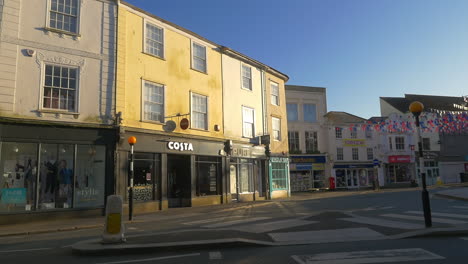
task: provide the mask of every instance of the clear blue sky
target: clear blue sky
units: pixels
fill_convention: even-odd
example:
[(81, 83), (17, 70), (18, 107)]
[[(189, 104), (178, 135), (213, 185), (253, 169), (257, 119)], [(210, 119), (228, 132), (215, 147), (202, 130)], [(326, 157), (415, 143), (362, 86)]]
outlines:
[(213, 0), (173, 0), (169, 1), (155, 0), (128, 0), (127, 2), (192, 31), (216, 43), (229, 47), (277, 69), (290, 77), (288, 84), (327, 87), (328, 111), (345, 111), (366, 118), (380, 115), (379, 97), (402, 97), (405, 93), (456, 96), (468, 95), (468, 0), (242, 0), (231, 1)]

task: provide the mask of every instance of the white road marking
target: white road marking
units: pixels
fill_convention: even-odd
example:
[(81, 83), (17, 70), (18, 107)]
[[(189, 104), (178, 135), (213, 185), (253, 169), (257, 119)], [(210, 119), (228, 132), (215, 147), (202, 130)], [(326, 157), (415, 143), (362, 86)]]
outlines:
[(461, 209), (468, 209), (468, 206), (452, 206), (450, 207)]
[[(380, 216), (387, 217), (398, 218), (402, 219), (415, 220), (422, 220), (424, 219), (420, 216), (413, 216), (397, 214), (385, 214)], [(432, 222), (450, 224), (467, 224), (468, 222), (456, 220), (446, 219), (442, 218), (438, 218), (432, 217)]]
[(408, 249), (396, 249), (386, 250), (364, 251), (342, 252), (328, 253), (324, 253), (312, 255), (297, 255), (291, 256), (295, 261), (301, 264), (349, 264), (372, 263), (397, 262), (408, 261), (434, 260), (437, 259), (446, 259), (443, 257), (420, 248), (410, 248)]
[(339, 220), (372, 225), (392, 228), (405, 229), (410, 230), (424, 228), (424, 225), (396, 221), (383, 219), (381, 218), (367, 217), (357, 216), (359, 217), (337, 219)]
[(240, 218), (243, 216), (230, 216), (228, 217), (213, 218), (207, 219), (194, 221), (182, 223), (185, 225), (191, 225), (204, 224), (214, 222), (227, 220), (225, 219)]
[(144, 262), (157, 260), (161, 260), (177, 258), (186, 257), (199, 256), (202, 254), (198, 253), (194, 253), (192, 254), (179, 255), (160, 257), (156, 258), (142, 259), (129, 260), (125, 261), (105, 262), (97, 263), (95, 264), (117, 264), (125, 263)]
[(215, 252), (209, 252), (209, 259), (212, 260), (218, 260), (223, 259), (223, 257), (221, 253), (222, 252), (217, 251)]
[(384, 235), (368, 228), (347, 228), (345, 229), (328, 230), (308, 231), (291, 232), (279, 233), (269, 233), (270, 237), (277, 242), (291, 242), (306, 241), (312, 243), (321, 243), (358, 241), (365, 240), (371, 240), (382, 239), (386, 237)]
[(377, 208), (380, 210), (384, 210), (396, 208), (392, 206), (388, 206), (386, 207)]
[(468, 237), (461, 237), (461, 239), (466, 240), (468, 240)]
[(26, 249), (12, 250), (0, 251), (0, 253), (4, 253), (19, 252), (37, 251), (46, 250), (50, 250), (54, 248), (36, 248), (34, 249)]
[[(460, 218), (464, 219), (468, 219), (468, 215), (464, 214), (465, 215), (457, 214), (445, 213), (431, 212), (432, 215), (445, 217)], [(404, 213), (415, 214), (422, 215), (425, 214), (421, 211), (408, 211)]]
[(251, 218), (245, 219), (231, 221), (220, 223), (203, 226), (203, 227), (208, 228), (216, 228), (230, 226), (238, 224), (251, 222), (263, 220), (271, 219), (271, 217), (255, 217)]
[(283, 220), (271, 222), (255, 224), (237, 227), (232, 228), (232, 229), (240, 231), (255, 233), (262, 233), (291, 227), (295, 227), (300, 226), (316, 223), (319, 223), (316, 221), (309, 221), (297, 219), (286, 219), (288, 220)]

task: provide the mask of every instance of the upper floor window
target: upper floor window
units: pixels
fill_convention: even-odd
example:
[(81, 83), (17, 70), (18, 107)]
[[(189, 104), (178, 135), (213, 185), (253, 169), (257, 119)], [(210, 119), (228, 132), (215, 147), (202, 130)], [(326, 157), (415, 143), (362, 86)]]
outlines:
[(164, 86), (159, 84), (153, 83), (144, 80), (143, 101), (143, 120), (155, 121), (159, 122), (164, 123)]
[(307, 122), (311, 122), (313, 123), (317, 121), (316, 112), (316, 105), (314, 104), (303, 104), (303, 109), (304, 121)]
[(279, 84), (274, 82), (272, 82), (270, 83), (271, 97), (271, 104), (279, 106)]
[(145, 40), (145, 52), (161, 58), (165, 57), (164, 56), (164, 34), (163, 29), (159, 27), (149, 23), (146, 23)]
[(343, 152), (343, 148), (337, 148), (337, 160), (343, 160), (344, 158)]
[(307, 153), (311, 153), (316, 152), (318, 151), (318, 147), (317, 132), (313, 131), (306, 131), (305, 134), (306, 152)]
[(359, 160), (359, 153), (358, 148), (352, 148), (352, 159), (355, 160)]
[(373, 154), (373, 148), (367, 148), (367, 160), (372, 160), (374, 159)]
[(250, 67), (246, 65), (242, 65), (242, 88), (250, 90), (252, 90), (252, 78), (251, 67)]
[(430, 138), (422, 138), (422, 144), (423, 150), (430, 150)]
[(372, 131), (368, 129), (365, 131), (365, 134), (366, 138), (371, 139), (372, 137)]
[(207, 66), (206, 51), (206, 47), (201, 45), (194, 42), (192, 44), (192, 65), (193, 69), (206, 73), (207, 71)]
[(297, 104), (287, 104), (287, 120), (290, 121), (298, 121), (298, 108)]
[(207, 116), (208, 104), (208, 100), (207, 96), (200, 95), (198, 94), (192, 93), (191, 110), (192, 123), (192, 128), (207, 130), (208, 130), (208, 121)]
[(396, 138), (395, 136), (395, 146), (396, 150), (404, 150), (405, 148), (405, 139), (406, 138), (397, 136)]
[(350, 137), (353, 138), (357, 138), (357, 131), (353, 129), (350, 131)]
[(77, 74), (78, 72), (78, 68), (53, 65), (45, 65), (45, 79), (43, 94), (43, 108), (61, 110), (65, 110), (71, 112), (76, 112), (77, 88), (78, 78)]
[(243, 127), (243, 137), (249, 138), (253, 138), (255, 134), (254, 119), (254, 109), (247, 107), (242, 107)]
[(281, 120), (279, 118), (273, 117), (272, 118), (272, 125), (273, 139), (276, 140), (281, 140)]
[(296, 153), (300, 151), (299, 144), (299, 132), (297, 131), (288, 131), (288, 138), (289, 148), (289, 152), (294, 152)]
[(393, 148), (392, 143), (392, 139), (393, 138), (389, 137), (389, 149), (392, 150)]
[(338, 127), (336, 127), (335, 130), (335, 137), (338, 138), (342, 138), (342, 128)]
[(49, 19), (49, 24), (50, 28), (52, 28), (67, 32), (74, 33), (78, 33), (78, 0), (51, 0)]

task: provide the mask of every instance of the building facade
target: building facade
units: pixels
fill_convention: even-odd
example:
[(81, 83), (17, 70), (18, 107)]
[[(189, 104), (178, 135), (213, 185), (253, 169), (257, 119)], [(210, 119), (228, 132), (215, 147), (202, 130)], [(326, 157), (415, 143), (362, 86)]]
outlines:
[(117, 6), (115, 1), (52, 0), (32, 1), (9, 0), (0, 2), (0, 119), (1, 125), (0, 140), (1, 148), (0, 169), (3, 175), (0, 179), (1, 200), (0, 205), (0, 214), (14, 215), (18, 213), (59, 212), (81, 212), (85, 209), (102, 211), (106, 195), (113, 194), (113, 153), (115, 142), (114, 118), (115, 56), (115, 46)]

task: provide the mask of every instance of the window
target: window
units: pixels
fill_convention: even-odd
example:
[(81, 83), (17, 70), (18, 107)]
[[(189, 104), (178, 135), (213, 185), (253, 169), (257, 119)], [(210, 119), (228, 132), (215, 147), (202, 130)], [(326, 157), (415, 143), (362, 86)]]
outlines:
[(343, 160), (344, 158), (343, 152), (343, 148), (337, 148), (337, 160)]
[(374, 159), (373, 154), (373, 149), (371, 148), (367, 148), (367, 160), (372, 160)]
[(372, 137), (372, 131), (368, 128), (365, 132), (365, 134), (366, 138), (371, 139)]
[(352, 138), (357, 138), (357, 131), (353, 128), (350, 132), (351, 139)]
[(316, 105), (314, 104), (304, 104), (303, 107), (303, 117), (305, 122), (309, 122), (314, 123), (317, 121), (316, 114)]
[(63, 66), (49, 65), (45, 65), (45, 78), (43, 98), (43, 108), (69, 111), (70, 112), (76, 112), (77, 78), (77, 68), (72, 68)]
[(78, 33), (78, 0), (51, 0), (49, 23), (50, 28), (52, 28), (67, 32), (74, 33)]
[(208, 101), (207, 103), (208, 98), (205, 96), (192, 93), (192, 111), (191, 115), (192, 119), (192, 128), (207, 130), (208, 130), (207, 112), (208, 106)]
[(300, 152), (299, 147), (299, 132), (297, 131), (288, 131), (288, 135), (289, 151), (291, 153), (296, 153)]
[(206, 73), (207, 71), (206, 51), (206, 47), (193, 42), (192, 45), (192, 65), (193, 69)]
[(422, 138), (423, 150), (430, 150), (430, 138)]
[(197, 196), (216, 195), (219, 193), (219, 180), (221, 173), (221, 163), (220, 159), (215, 157), (201, 156), (197, 156), (196, 159), (197, 186), (196, 192)]
[(250, 67), (246, 65), (242, 65), (242, 88), (250, 90), (252, 90), (252, 78), (251, 67)]
[(271, 181), (272, 189), (274, 190), (283, 189), (287, 189), (288, 185), (288, 174), (287, 167), (285, 163), (276, 162), (272, 162), (271, 164), (271, 168), (272, 174), (271, 172), (272, 177)]
[(161, 58), (165, 57), (164, 56), (164, 36), (163, 29), (149, 23), (146, 23), (145, 40), (145, 52)]
[(281, 120), (278, 118), (272, 117), (272, 123), (273, 139), (276, 140), (280, 141), (281, 139)]
[(393, 138), (389, 137), (389, 149), (392, 150), (393, 148), (392, 143), (392, 139)]
[(243, 123), (243, 137), (249, 138), (253, 138), (255, 134), (254, 128), (255, 130), (254, 123), (254, 109), (246, 107), (242, 107)]
[(405, 142), (404, 137), (397, 137), (399, 136), (395, 137), (395, 146), (396, 150), (404, 150), (405, 148)]
[(164, 123), (164, 86), (159, 84), (152, 83), (144, 80), (143, 105), (143, 119), (146, 120), (155, 121), (159, 122)]
[(306, 131), (305, 134), (306, 152), (307, 153), (314, 153), (318, 151), (318, 147), (317, 132), (313, 131)]
[(342, 138), (342, 128), (338, 127), (336, 127), (335, 130), (335, 137), (338, 138)]
[(271, 93), (271, 104), (279, 106), (279, 87), (278, 83), (272, 82), (270, 83)]
[(287, 120), (290, 121), (298, 121), (298, 108), (297, 104), (287, 104)]
[(161, 177), (160, 172), (160, 154), (146, 153), (136, 152), (134, 156), (134, 199), (137, 201), (149, 201), (158, 199), (159, 195), (158, 189), (158, 185)]
[(359, 155), (358, 148), (352, 148), (352, 159), (355, 160), (359, 160)]

